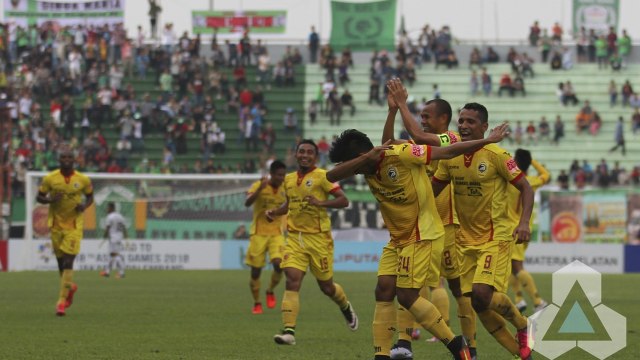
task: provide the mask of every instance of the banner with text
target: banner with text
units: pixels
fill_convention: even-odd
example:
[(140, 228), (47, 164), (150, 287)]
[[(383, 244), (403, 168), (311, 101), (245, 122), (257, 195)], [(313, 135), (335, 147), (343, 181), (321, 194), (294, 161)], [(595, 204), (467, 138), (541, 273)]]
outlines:
[(528, 247), (524, 264), (526, 269), (532, 273), (549, 273), (554, 272), (576, 260), (580, 261), (601, 273), (624, 273), (624, 246), (617, 244), (549, 244), (532, 243)]
[(384, 1), (355, 3), (335, 1), (331, 1), (332, 19), (332, 23), (330, 43), (334, 50), (340, 50), (348, 46), (352, 50), (365, 50), (380, 49), (394, 50), (395, 44), (396, 0), (382, 0)]
[(220, 33), (241, 33), (247, 30), (253, 33), (267, 33), (280, 34), (285, 32), (286, 28), (286, 16), (287, 12), (283, 10), (267, 11), (263, 10), (257, 11), (251, 11), (244, 10), (240, 11), (192, 11), (192, 21), (193, 33), (208, 34), (213, 34), (215, 28)]
[(101, 26), (105, 24), (113, 25), (124, 22), (125, 0), (81, 0), (72, 2), (66, 1), (17, 0), (4, 0), (4, 15), (5, 19), (14, 22), (19, 26), (26, 27), (29, 25), (51, 25), (56, 30), (63, 26), (88, 25), (94, 25)]
[(610, 26), (617, 30), (619, 19), (619, 0), (573, 0), (573, 34), (579, 34), (581, 26), (586, 28), (588, 34), (590, 29), (594, 29), (598, 33), (608, 33)]

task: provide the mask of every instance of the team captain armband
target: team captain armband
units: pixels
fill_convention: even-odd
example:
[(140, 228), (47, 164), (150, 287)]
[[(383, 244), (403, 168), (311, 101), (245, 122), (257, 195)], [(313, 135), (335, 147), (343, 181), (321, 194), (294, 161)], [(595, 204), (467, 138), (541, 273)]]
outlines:
[(450, 145), (459, 141), (458, 137), (453, 133), (449, 131), (445, 133), (437, 135), (440, 141), (440, 145), (441, 147), (445, 147)]

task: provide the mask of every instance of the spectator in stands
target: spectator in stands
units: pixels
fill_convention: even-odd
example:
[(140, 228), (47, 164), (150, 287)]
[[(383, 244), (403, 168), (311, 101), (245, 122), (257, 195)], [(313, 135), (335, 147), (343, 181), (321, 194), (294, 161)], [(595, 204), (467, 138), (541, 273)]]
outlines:
[(592, 136), (596, 136), (599, 132), (602, 126), (602, 120), (598, 112), (593, 112), (591, 120), (589, 126), (589, 130)]
[(340, 101), (343, 108), (345, 107), (349, 107), (350, 109), (350, 116), (352, 117), (354, 116), (356, 112), (356, 108), (354, 102), (352, 94), (350, 93), (348, 89), (345, 89), (343, 93), (340, 98)]
[(414, 62), (410, 59), (409, 61), (408, 59), (406, 66), (404, 70), (404, 80), (406, 80), (409, 85), (409, 86), (413, 86), (416, 80), (416, 74)]
[(560, 115), (557, 115), (556, 120), (554, 123), (554, 137), (553, 142), (557, 145), (559, 144), (559, 140), (564, 137), (564, 124), (561, 119)]
[(513, 81), (512, 85), (513, 89), (513, 92), (521, 92), (524, 98), (525, 95), (526, 97), (526, 91), (525, 87), (524, 80), (521, 74), (516, 74), (515, 80), (514, 78)]
[(482, 67), (482, 57), (480, 51), (477, 47), (474, 47), (470, 54), (469, 61), (469, 68), (474, 70), (474, 66)]
[(635, 186), (636, 186), (640, 185), (640, 166), (635, 166), (632, 171), (630, 175), (631, 183)]
[(245, 29), (242, 37), (239, 42), (240, 58), (240, 63), (244, 66), (251, 66), (251, 42), (249, 36), (248, 29)]
[(627, 33), (626, 29), (623, 29), (622, 34), (617, 40), (617, 50), (619, 55), (621, 59), (622, 67), (625, 68), (627, 67), (628, 60), (631, 50), (632, 42), (630, 37)]
[(621, 89), (622, 101), (622, 106), (625, 107), (629, 105), (629, 100), (631, 96), (633, 93), (633, 89), (631, 85), (629, 80), (626, 80)]
[(573, 57), (572, 53), (568, 47), (564, 47), (563, 49), (562, 58), (562, 67), (564, 70), (568, 70), (572, 69), (573, 65)]
[(432, 98), (435, 99), (440, 99), (441, 97), (441, 91), (439, 89), (438, 84), (433, 84), (433, 94)]
[(512, 98), (514, 95), (514, 89), (511, 77), (508, 73), (504, 73), (500, 80), (498, 94), (498, 96), (502, 96), (502, 91), (507, 91)]
[(539, 138), (541, 142), (544, 138), (550, 141), (550, 135), (551, 131), (550, 126), (545, 116), (542, 116), (542, 117), (538, 125)]
[(479, 81), (477, 73), (475, 70), (473, 70), (470, 79), (470, 90), (471, 96), (475, 96), (478, 94), (479, 86)]
[(582, 26), (579, 33), (576, 38), (577, 60), (579, 63), (586, 62), (588, 58), (589, 36), (584, 26)]
[(492, 83), (491, 76), (487, 73), (487, 69), (483, 66), (481, 76), (481, 80), (483, 92), (485, 96), (489, 96), (491, 94), (492, 88)]
[(318, 102), (317, 100), (312, 100), (309, 105), (308, 109), (308, 113), (311, 125), (315, 125), (317, 117), (319, 109)]
[(614, 136), (615, 146), (610, 149), (609, 152), (612, 152), (618, 149), (618, 147), (621, 147), (622, 155), (626, 155), (625, 143), (624, 134), (624, 121), (622, 116), (620, 116), (616, 125)]
[(582, 171), (584, 172), (585, 178), (586, 183), (592, 183), (594, 174), (593, 169), (587, 160), (583, 160)]
[(607, 43), (604, 36), (599, 36), (595, 41), (594, 45), (595, 49), (595, 53), (597, 60), (599, 69), (607, 69), (607, 59), (608, 55), (607, 48)]
[(273, 127), (272, 123), (267, 122), (263, 129), (260, 137), (263, 142), (265, 151), (268, 153), (273, 153), (275, 143), (277, 136), (275, 129)]
[(575, 107), (579, 102), (579, 101), (577, 97), (572, 84), (571, 81), (567, 81), (564, 85), (562, 89), (563, 91), (563, 97), (565, 107), (568, 103), (572, 103)]
[(295, 86), (295, 69), (291, 60), (286, 60), (285, 65), (284, 86)]
[(606, 37), (607, 49), (607, 55), (609, 56), (613, 55), (616, 51), (617, 50), (616, 46), (617, 42), (617, 35), (613, 26), (609, 26), (609, 32)]
[(262, 85), (266, 85), (268, 90), (270, 87), (270, 81), (269, 76), (271, 68), (271, 59), (267, 50), (266, 49), (258, 56), (257, 63), (258, 64), (257, 71), (257, 77), (258, 83)]
[(533, 121), (530, 121), (527, 127), (526, 128), (527, 140), (527, 144), (529, 145), (533, 144), (537, 144), (536, 128)]
[(528, 37), (530, 46), (534, 47), (538, 45), (538, 43), (540, 36), (541, 30), (538, 23), (537, 19), (534, 23), (530, 28), (529, 36)]
[(609, 187), (610, 181), (610, 175), (608, 171), (608, 167), (606, 163), (605, 159), (602, 159), (600, 164), (596, 167), (596, 170), (594, 176), (594, 181), (597, 185), (603, 189), (605, 189)]
[(639, 108), (635, 108), (633, 115), (632, 113), (631, 121), (631, 125), (632, 131), (634, 135), (640, 130), (640, 110)]
[(556, 45), (558, 45), (562, 43), (563, 30), (559, 23), (555, 22), (551, 30), (552, 34), (552, 39)]
[(563, 65), (562, 60), (563, 62), (562, 56), (559, 51), (555, 51), (552, 56), (550, 61), (550, 65), (552, 70), (559, 70), (563, 68)]
[(557, 182), (561, 190), (569, 190), (569, 177), (564, 169), (563, 168), (557, 178)]
[(298, 129), (297, 127), (298, 123), (298, 120), (293, 108), (290, 107), (286, 109), (286, 112), (283, 118), (283, 124), (285, 128), (286, 131), (292, 133), (297, 133)]
[(162, 11), (162, 7), (157, 4), (156, 0), (149, 0), (149, 8), (150, 6), (148, 13), (150, 21), (151, 36), (154, 40), (157, 36), (157, 19), (159, 15)]
[[(547, 29), (543, 29), (543, 34), (539, 41), (539, 47), (541, 51), (542, 62), (545, 63), (547, 62), (549, 54), (552, 48), (553, 42), (551, 38), (550, 38), (548, 34)], [(552, 64), (552, 68), (553, 70), (553, 66)]]
[(514, 132), (514, 140), (517, 145), (523, 144), (522, 143), (522, 141), (524, 133), (524, 129), (523, 129), (521, 121), (517, 121), (516, 124), (516, 126)]
[(617, 86), (614, 80), (611, 80), (609, 86), (609, 91), (608, 89), (610, 102), (610, 107), (617, 105), (617, 101), (618, 93)]
[(317, 62), (317, 56), (320, 43), (319, 35), (316, 31), (314, 26), (311, 26), (311, 33), (309, 34), (308, 41), (309, 56), (310, 62), (311, 63), (313, 64)]
[(640, 95), (636, 92), (631, 96), (629, 100), (629, 104), (632, 108), (636, 109), (640, 108)]
[(576, 131), (578, 135), (584, 131), (589, 130), (590, 125), (593, 117), (593, 111), (590, 105), (589, 99), (584, 102), (584, 105), (576, 116)]
[(327, 107), (329, 114), (330, 120), (330, 124), (334, 126), (334, 123), (339, 126), (340, 125), (340, 121), (342, 114), (342, 106), (336, 87), (329, 94), (327, 103)]
[(327, 137), (323, 135), (316, 145), (317, 145), (318, 149), (318, 167), (326, 169), (328, 161), (328, 156), (330, 148), (330, 144), (328, 142), (326, 138)]
[(499, 56), (491, 46), (487, 47), (487, 52), (485, 56), (482, 60), (483, 63), (497, 63), (501, 60)]

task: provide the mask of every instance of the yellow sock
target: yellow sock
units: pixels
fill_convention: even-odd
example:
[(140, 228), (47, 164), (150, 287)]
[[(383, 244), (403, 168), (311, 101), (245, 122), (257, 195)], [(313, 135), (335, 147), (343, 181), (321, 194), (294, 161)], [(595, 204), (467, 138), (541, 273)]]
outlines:
[(514, 294), (514, 303), (518, 303), (523, 300), (523, 295), (522, 291), (521, 284), (517, 277), (512, 274), (509, 279), (509, 283), (510, 287)]
[(250, 286), (251, 292), (254, 300), (254, 304), (260, 302), (259, 292), (260, 290), (260, 279), (255, 279), (251, 278), (250, 281)]
[(281, 305), (282, 319), (284, 327), (293, 329), (296, 325), (297, 316), (299, 312), (299, 293), (295, 291), (291, 291), (285, 290)]
[(471, 298), (464, 296), (462, 296), (455, 299), (458, 305), (457, 310), (459, 321), (460, 321), (462, 334), (466, 337), (469, 343), (469, 347), (476, 347), (476, 315), (471, 304)]
[(273, 271), (271, 277), (271, 281), (268, 290), (269, 292), (273, 292), (274, 288), (280, 283), (282, 276), (283, 272), (281, 271), (279, 272)]
[(334, 283), (335, 288), (335, 292), (333, 296), (330, 298), (338, 305), (339, 305), (340, 309), (344, 309), (348, 306), (348, 302), (347, 297), (343, 289), (338, 283)]
[(372, 331), (373, 329), (373, 339), (375, 355), (384, 355), (389, 356), (395, 332), (396, 324), (396, 309), (393, 302), (376, 302), (373, 324)]
[(417, 322), (421, 324), (423, 328), (424, 328), (436, 337), (441, 340), (444, 344), (448, 344), (453, 338), (454, 334), (444, 321), (438, 309), (430, 302), (422, 297), (419, 297), (414, 303), (409, 310), (414, 316)]
[(524, 270), (518, 271), (517, 277), (519, 281), (523, 288), (531, 298), (535, 306), (541, 305), (542, 300), (538, 293), (537, 287), (535, 281), (528, 271)]
[(414, 329), (415, 318), (411, 312), (403, 307), (399, 305), (397, 313), (397, 323), (399, 332), (398, 337), (399, 340), (405, 340), (410, 342), (412, 339), (412, 333)]
[(478, 316), (486, 330), (497, 340), (497, 342), (514, 355), (519, 355), (519, 346), (514, 337), (506, 327), (506, 323), (500, 315), (491, 309), (489, 309), (481, 313), (478, 313)]
[(501, 316), (519, 330), (527, 327), (527, 319), (519, 312), (506, 294), (498, 292), (494, 292), (492, 298), (489, 308), (493, 310)]
[(450, 317), (449, 315), (450, 309), (449, 298), (447, 292), (444, 288), (440, 287), (433, 290), (431, 296), (431, 301), (441, 314), (446, 324), (449, 325), (450, 321)]
[(62, 274), (60, 282), (60, 286), (59, 297), (58, 303), (63, 302), (65, 302), (73, 283), (72, 279), (73, 277), (73, 270), (68, 269), (64, 269)]

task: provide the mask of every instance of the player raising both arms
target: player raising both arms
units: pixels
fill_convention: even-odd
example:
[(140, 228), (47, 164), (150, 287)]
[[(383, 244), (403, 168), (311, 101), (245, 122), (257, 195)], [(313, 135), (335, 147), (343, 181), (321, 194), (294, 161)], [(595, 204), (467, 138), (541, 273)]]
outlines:
[(115, 267), (119, 271), (117, 276), (120, 278), (124, 278), (125, 274), (125, 262), (124, 257), (121, 253), (123, 250), (123, 240), (127, 238), (126, 233), (127, 230), (125, 221), (122, 215), (116, 211), (115, 205), (112, 201), (107, 204), (107, 215), (105, 219), (105, 230), (104, 237), (109, 243), (109, 248), (110, 260), (100, 275), (105, 277), (109, 277), (112, 269)]
[(57, 262), (61, 279), (58, 300), (56, 306), (56, 315), (64, 316), (68, 307), (72, 304), (74, 295), (78, 287), (73, 281), (73, 264), (76, 256), (80, 250), (80, 245), (83, 235), (83, 211), (93, 204), (93, 190), (90, 178), (74, 170), (74, 153), (68, 145), (63, 145), (59, 151), (59, 169), (51, 172), (44, 177), (38, 191), (37, 201), (42, 204), (49, 204), (48, 219), (48, 225), (50, 229), (52, 246)]
[(250, 240), (244, 263), (251, 267), (250, 289), (254, 300), (252, 314), (262, 314), (263, 310), (260, 300), (260, 279), (261, 271), (266, 263), (266, 254), (269, 253), (269, 258), (274, 270), (271, 276), (270, 284), (266, 291), (266, 302), (268, 308), (275, 308), (276, 300), (273, 290), (279, 283), (282, 277), (281, 261), (284, 246), (283, 227), (282, 221), (269, 221), (264, 215), (266, 210), (278, 207), (286, 201), (283, 184), (286, 173), (286, 165), (278, 160), (271, 162), (269, 175), (253, 183), (247, 192), (245, 206), (253, 206), (253, 219), (250, 229)]
[(426, 299), (420, 296), (419, 291), (427, 281), (434, 263), (439, 266), (441, 254), (433, 248), (443, 243), (444, 229), (437, 213), (434, 197), (425, 167), (433, 160), (451, 158), (460, 154), (476, 150), (487, 144), (501, 140), (506, 135), (506, 125), (501, 125), (493, 131), (489, 138), (471, 142), (457, 144), (443, 148), (405, 143), (389, 146), (391, 140), (382, 146), (374, 148), (368, 136), (356, 130), (347, 130), (335, 141), (330, 152), (331, 161), (341, 163), (327, 173), (328, 181), (335, 181), (347, 178), (355, 174), (364, 174), (370, 189), (380, 204), (380, 210), (390, 234), (390, 241), (384, 248), (379, 262), (378, 279), (375, 293), (376, 301), (373, 325), (375, 359), (390, 359), (390, 351), (396, 326), (396, 311), (393, 301), (397, 294), (399, 304), (410, 312), (421, 325), (444, 343), (456, 359), (471, 359), (464, 336), (455, 336), (436, 307)]
[[(440, 263), (434, 264), (422, 294), (426, 298), (427, 289), (431, 289), (431, 300), (442, 315), (445, 322), (449, 323), (449, 298), (445, 290), (441, 285), (440, 276), (446, 277), (450, 289), (458, 305), (457, 312), (461, 325), (462, 333), (469, 343), (469, 350), (472, 358), (476, 358), (475, 317), (470, 298), (462, 296), (461, 292), (455, 239), (459, 226), (457, 215), (453, 203), (451, 187), (447, 186), (435, 199), (436, 207), (445, 231), (444, 243), (439, 249), (442, 255)], [(382, 141), (393, 140), (393, 130), (396, 111), (400, 110), (403, 123), (415, 143), (444, 147), (460, 141), (460, 136), (456, 132), (448, 130), (452, 115), (451, 105), (444, 99), (435, 99), (427, 101), (421, 113), (422, 130), (415, 121), (406, 104), (406, 100), (408, 95), (406, 89), (399, 80), (395, 79), (386, 83), (389, 90), (388, 98), (389, 112), (385, 126)], [(399, 342), (391, 349), (391, 358), (399, 360), (404, 359), (411, 359), (413, 355), (411, 345), (412, 337), (416, 338), (415, 333), (419, 334), (419, 329), (415, 329), (413, 315), (400, 306), (398, 314)], [(438, 161), (432, 159), (431, 163), (425, 168), (430, 179), (437, 169)]]
[[(460, 222), (460, 230), (457, 237), (459, 254), (461, 287), (463, 294), (471, 297), (472, 305), (483, 325), (496, 340), (512, 354), (517, 355), (524, 359), (530, 359), (531, 350), (527, 335), (527, 319), (520, 314), (506, 294), (514, 238), (518, 243), (529, 241), (530, 234), (529, 225), (533, 203), (533, 192), (525, 177), (509, 154), (497, 145), (490, 144), (474, 152), (469, 152), (460, 157), (440, 162), (433, 180), (433, 188), (436, 196), (451, 183), (457, 212)], [(463, 142), (482, 139), (488, 127), (488, 111), (483, 105), (475, 103), (467, 103), (459, 113), (458, 128)], [(515, 231), (507, 213), (507, 188), (510, 182), (522, 195), (522, 213)], [(505, 318), (517, 328), (517, 342), (506, 327)]]
[[(326, 171), (315, 167), (318, 154), (317, 145), (311, 140), (302, 140), (297, 146), (295, 154), (299, 171), (287, 174), (284, 181), (286, 200), (279, 208), (265, 211), (265, 215), (271, 220), (278, 216), (287, 214), (287, 222), (288, 232), (283, 262), (281, 266), (284, 270), (286, 278), (286, 289), (281, 304), (282, 318), (284, 329), (282, 333), (274, 336), (274, 341), (278, 344), (295, 345), (295, 331), (299, 309), (299, 293), (303, 279), (308, 268), (316, 279), (321, 291), (338, 305), (350, 329), (355, 331), (358, 327), (358, 319), (342, 287), (333, 281), (333, 240), (331, 232), (331, 223), (326, 208), (345, 208), (350, 203), (339, 185), (328, 181), (326, 177)], [(335, 198), (329, 200), (329, 194)]]
[[(524, 268), (525, 253), (528, 246), (528, 242), (515, 245), (512, 256), (512, 274), (510, 278), (510, 284), (515, 295), (515, 305), (522, 314), (526, 310), (527, 304), (522, 295), (521, 286), (525, 290), (532, 300), (534, 305), (534, 313), (547, 306), (547, 302), (542, 299), (539, 295), (535, 281), (531, 275)], [(527, 179), (534, 192), (549, 181), (550, 175), (548, 171), (542, 165), (532, 158), (529, 151), (522, 149), (517, 149), (514, 155), (514, 159), (521, 170), (526, 176)], [(522, 202), (520, 198), (520, 193), (513, 187), (508, 187), (509, 199), (509, 216), (513, 223), (513, 226), (516, 226), (522, 210)], [(527, 175), (527, 171), (531, 165), (537, 170), (537, 175)]]

